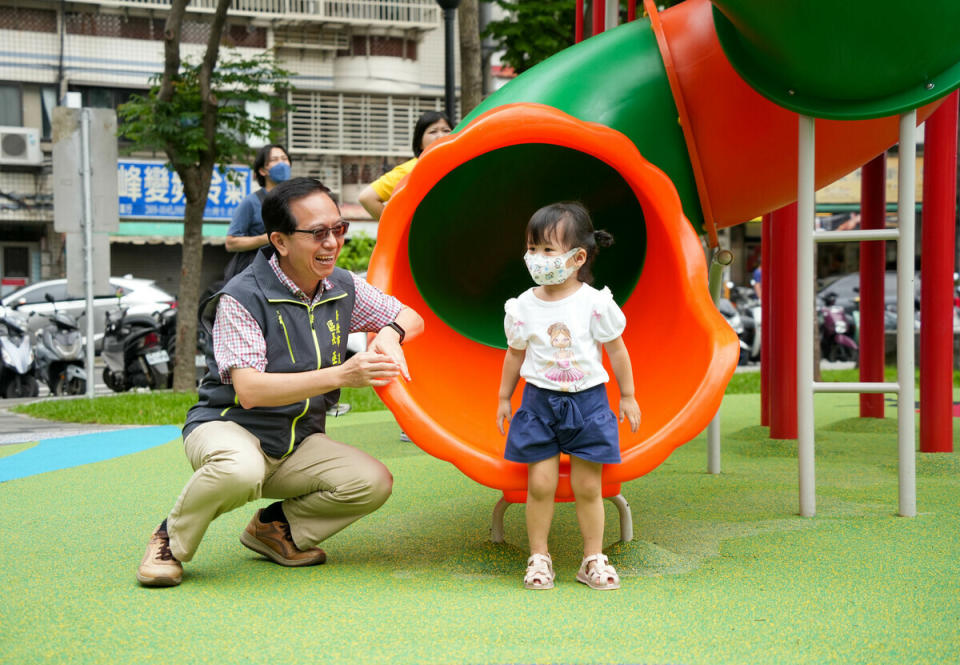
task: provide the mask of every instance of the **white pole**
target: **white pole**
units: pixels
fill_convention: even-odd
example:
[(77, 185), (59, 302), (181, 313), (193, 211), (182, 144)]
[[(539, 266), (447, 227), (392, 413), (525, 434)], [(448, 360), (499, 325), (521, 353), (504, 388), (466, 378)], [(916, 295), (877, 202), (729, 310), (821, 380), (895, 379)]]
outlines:
[(87, 342), (86, 347), (86, 396), (91, 399), (94, 395), (94, 339), (95, 331), (94, 310), (93, 243), (92, 194), (90, 148), (90, 110), (84, 107), (81, 111), (81, 176), (83, 195), (83, 221), (85, 285)]
[(898, 311), (897, 334), (897, 373), (899, 386), (898, 409), (899, 502), (899, 515), (907, 517), (916, 517), (915, 386), (914, 370), (915, 364), (914, 354), (915, 210), (916, 163), (916, 110), (902, 114), (900, 121), (898, 199), (898, 221), (900, 236), (897, 255), (897, 305)]
[(813, 384), (814, 341), (813, 336), (814, 295), (813, 286), (815, 271), (814, 259), (815, 193), (815, 121), (813, 117), (800, 115), (798, 127), (798, 181), (797, 260), (797, 407), (799, 491), (800, 516), (811, 517), (815, 515), (816, 503), (814, 445), (814, 407)]

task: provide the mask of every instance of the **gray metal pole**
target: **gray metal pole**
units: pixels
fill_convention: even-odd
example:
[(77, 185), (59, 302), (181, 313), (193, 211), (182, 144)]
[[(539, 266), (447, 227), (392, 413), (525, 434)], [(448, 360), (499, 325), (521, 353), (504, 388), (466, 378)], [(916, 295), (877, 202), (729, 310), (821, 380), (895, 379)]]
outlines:
[(916, 480), (914, 346), (915, 240), (916, 134), (916, 110), (902, 114), (900, 118), (898, 185), (898, 224), (900, 233), (897, 256), (897, 307), (898, 311), (897, 334), (897, 371), (899, 387), (898, 405), (899, 515), (907, 517), (916, 516)]
[[(733, 254), (728, 250), (717, 250), (714, 254), (710, 262), (708, 286), (714, 304), (718, 303), (722, 292), (723, 274), (725, 268), (733, 262)], [(721, 451), (720, 428), (721, 410), (719, 409), (707, 427), (708, 454), (708, 473), (716, 475), (721, 473)]]
[(94, 338), (95, 332), (94, 309), (93, 242), (92, 185), (90, 141), (90, 110), (84, 107), (81, 111), (81, 177), (83, 197), (84, 281), (85, 292), (87, 341), (86, 348), (86, 396), (91, 399), (94, 395)]
[(456, 126), (455, 69), (455, 32), (456, 6), (450, 7), (444, 6), (445, 38), (445, 108), (446, 114), (452, 126)]
[(801, 115), (798, 124), (797, 298), (797, 403), (799, 502), (801, 516), (812, 517), (816, 511), (815, 467), (814, 452), (814, 406), (813, 383), (814, 341), (813, 337), (814, 295), (813, 287), (815, 270), (814, 248), (815, 206), (815, 118)]

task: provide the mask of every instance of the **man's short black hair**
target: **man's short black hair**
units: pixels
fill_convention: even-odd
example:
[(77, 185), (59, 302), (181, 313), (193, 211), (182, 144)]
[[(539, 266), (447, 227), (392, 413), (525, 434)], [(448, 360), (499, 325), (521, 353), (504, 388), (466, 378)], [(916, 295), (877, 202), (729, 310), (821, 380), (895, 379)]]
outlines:
[(297, 177), (284, 182), (280, 183), (267, 194), (262, 203), (262, 217), (268, 238), (273, 231), (290, 234), (297, 228), (297, 222), (290, 209), (291, 203), (316, 193), (320, 192), (328, 196), (340, 212), (339, 206), (328, 188), (315, 178), (305, 177)]
[(253, 166), (253, 170), (257, 181), (261, 187), (265, 187), (266, 183), (265, 177), (259, 172), (266, 164), (273, 148), (279, 148), (287, 157), (288, 161), (292, 164), (289, 154), (283, 146), (276, 144), (269, 144), (262, 147), (257, 153)]

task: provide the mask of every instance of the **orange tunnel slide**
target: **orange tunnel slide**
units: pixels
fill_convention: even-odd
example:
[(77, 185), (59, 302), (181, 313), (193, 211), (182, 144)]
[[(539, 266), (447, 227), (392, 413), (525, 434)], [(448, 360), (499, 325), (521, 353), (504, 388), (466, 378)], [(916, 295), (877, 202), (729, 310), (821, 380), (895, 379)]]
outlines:
[[(405, 432), (427, 453), (450, 462), (475, 481), (503, 492), (509, 501), (523, 501), (527, 467), (503, 460), (504, 439), (495, 425), (498, 386), (504, 354), (503, 303), (531, 285), (522, 260), (525, 223), (538, 207), (559, 200), (581, 200), (591, 212), (596, 227), (610, 230), (617, 241), (596, 258), (596, 284), (609, 286), (628, 319), (624, 339), (630, 351), (642, 424), (636, 434), (620, 425), (622, 463), (603, 468), (604, 496), (619, 492), (619, 484), (650, 472), (676, 448), (701, 433), (716, 412), (738, 359), (738, 339), (710, 301), (704, 255), (697, 233), (741, 223), (795, 199), (797, 116), (765, 99), (739, 77), (719, 46), (708, 0), (689, 0), (657, 16), (627, 24), (574, 46), (529, 71), (486, 100), (448, 138), (432, 144), (386, 206), (367, 278), (425, 316), (426, 333), (404, 348), (413, 379), (377, 389)], [(817, 121), (817, 186), (833, 181), (892, 145), (898, 136), (896, 117), (851, 122)], [(568, 464), (562, 464), (558, 500), (572, 499)], [(619, 404), (615, 380), (607, 386), (611, 405)], [(514, 408), (519, 407), (521, 389), (514, 395)]]

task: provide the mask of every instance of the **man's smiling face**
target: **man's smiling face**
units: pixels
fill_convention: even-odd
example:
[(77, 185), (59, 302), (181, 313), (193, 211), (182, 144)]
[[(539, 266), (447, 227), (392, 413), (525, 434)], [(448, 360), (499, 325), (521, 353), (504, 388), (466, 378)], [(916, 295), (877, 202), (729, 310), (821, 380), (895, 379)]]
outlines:
[(337, 237), (335, 233), (324, 233), (323, 239), (318, 241), (309, 233), (300, 232), (333, 228), (342, 222), (337, 206), (327, 194), (322, 192), (316, 192), (304, 197), (290, 202), (289, 207), (291, 214), (297, 222), (297, 232), (288, 234), (276, 232), (277, 237), (274, 243), (277, 251), (281, 269), (306, 293), (312, 296), (318, 282), (332, 273), (337, 258), (344, 244), (344, 237)]

